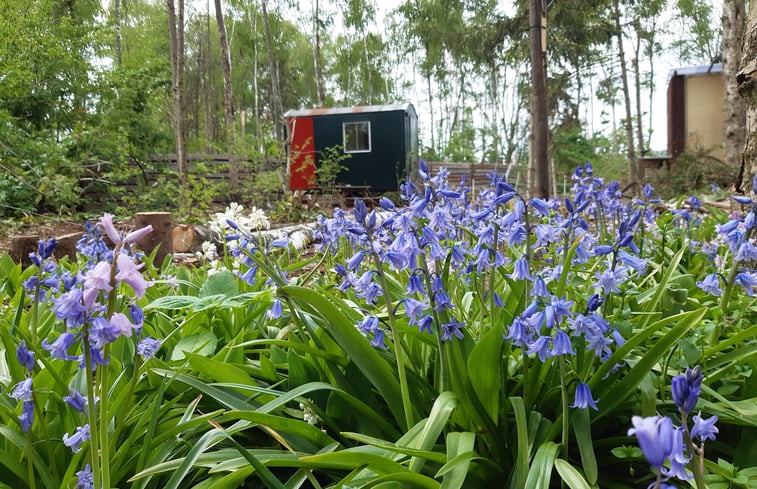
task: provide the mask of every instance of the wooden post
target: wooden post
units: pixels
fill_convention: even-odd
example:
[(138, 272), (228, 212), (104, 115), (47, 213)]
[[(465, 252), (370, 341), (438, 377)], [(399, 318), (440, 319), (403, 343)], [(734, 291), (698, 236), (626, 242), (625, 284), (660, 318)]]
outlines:
[(155, 257), (154, 265), (159, 268), (167, 255), (173, 253), (173, 231), (172, 218), (170, 212), (142, 212), (134, 214), (135, 224), (135, 228), (138, 229), (148, 225), (152, 225), (153, 231), (140, 241), (136, 243), (136, 247), (149, 254), (154, 248), (159, 247)]
[(546, 87), (546, 5), (542, 0), (530, 0), (529, 5), (531, 76), (532, 84), (530, 102), (531, 135), (530, 140), (531, 146), (530, 150), (531, 166), (533, 170), (533, 179), (529, 181), (529, 195), (533, 197), (549, 198), (549, 192), (548, 125), (547, 94)]

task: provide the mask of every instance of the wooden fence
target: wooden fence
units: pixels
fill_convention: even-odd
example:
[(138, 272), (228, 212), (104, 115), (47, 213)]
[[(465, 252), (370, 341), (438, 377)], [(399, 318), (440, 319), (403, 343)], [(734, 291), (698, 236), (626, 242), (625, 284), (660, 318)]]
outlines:
[(501, 174), (505, 172), (505, 166), (498, 164), (466, 163), (449, 162), (426, 162), (432, 176), (442, 167), (447, 169), (449, 173), (448, 181), (451, 187), (458, 185), (463, 175), (466, 177), (466, 185), (470, 187), (474, 192), (478, 189), (486, 187), (490, 185), (490, 180), (488, 176), (493, 170)]

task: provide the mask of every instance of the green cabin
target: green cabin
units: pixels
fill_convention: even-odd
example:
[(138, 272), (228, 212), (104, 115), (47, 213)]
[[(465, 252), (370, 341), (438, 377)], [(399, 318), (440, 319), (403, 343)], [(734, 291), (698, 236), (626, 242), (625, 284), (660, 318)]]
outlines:
[(304, 110), (290, 110), (285, 115), (288, 131), (288, 170), (290, 190), (308, 190), (317, 187), (315, 170), (319, 165), (319, 157), (327, 148), (338, 147), (350, 157), (341, 162), (347, 169), (338, 176), (337, 184), (349, 186), (367, 186), (373, 191), (386, 191), (397, 190), (400, 183), (405, 180), (412, 160), (418, 153), (418, 119), (414, 108), (411, 103), (400, 104), (363, 106), (340, 108), (324, 108)]

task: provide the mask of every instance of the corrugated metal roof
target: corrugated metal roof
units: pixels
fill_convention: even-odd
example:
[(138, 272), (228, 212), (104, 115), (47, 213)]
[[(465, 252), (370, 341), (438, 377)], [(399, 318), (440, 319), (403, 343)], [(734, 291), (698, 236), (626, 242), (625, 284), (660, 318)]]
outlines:
[(668, 82), (674, 76), (691, 76), (704, 75), (716, 73), (722, 73), (723, 70), (722, 63), (714, 63), (712, 64), (671, 69), (668, 74)]
[(312, 109), (290, 110), (283, 115), (286, 117), (303, 117), (325, 115), (348, 114), (399, 111), (414, 111), (411, 103), (404, 103), (402, 104), (372, 105), (366, 106), (359, 106), (335, 108), (316, 108)]

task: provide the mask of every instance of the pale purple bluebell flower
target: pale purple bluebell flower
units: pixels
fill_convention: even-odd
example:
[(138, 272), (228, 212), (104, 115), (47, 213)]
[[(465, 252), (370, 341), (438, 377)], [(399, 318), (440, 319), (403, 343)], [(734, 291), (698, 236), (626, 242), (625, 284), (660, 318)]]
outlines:
[(26, 379), (16, 384), (10, 394), (9, 394), (11, 398), (18, 400), (25, 401), (32, 401), (32, 378), (26, 378)]
[(77, 427), (75, 432), (71, 435), (68, 433), (64, 434), (62, 439), (64, 444), (65, 445), (71, 448), (72, 452), (76, 453), (81, 450), (81, 444), (85, 442), (90, 439), (90, 429), (89, 424), (85, 424), (85, 425)]
[(659, 470), (671, 453), (674, 441), (674, 430), (671, 418), (658, 416), (646, 417), (633, 416), (632, 419), (633, 428), (628, 430), (628, 436), (635, 435), (642, 451), (651, 466)]
[(86, 306), (90, 308), (94, 305), (96, 299), (100, 291), (108, 293), (112, 290), (111, 280), (111, 264), (106, 261), (100, 261), (92, 268), (87, 271), (84, 277), (83, 292), (83, 301)]
[(94, 482), (94, 475), (89, 464), (87, 463), (82, 471), (76, 471), (77, 480), (77, 484), (75, 489), (95, 489)]
[(78, 288), (74, 288), (69, 291), (62, 294), (57, 298), (52, 299), (54, 304), (53, 308), (57, 318), (65, 321), (68, 328), (73, 329), (83, 325), (85, 321), (85, 314), (88, 310), (87, 306), (83, 303), (83, 290)]
[(151, 282), (146, 281), (139, 270), (144, 264), (137, 265), (132, 257), (122, 253), (117, 258), (118, 272), (115, 277), (117, 281), (122, 281), (129, 285), (134, 291), (136, 297), (141, 298), (144, 294), (147, 288), (151, 286)]
[(144, 359), (154, 358), (156, 353), (160, 348), (163, 343), (159, 340), (154, 339), (150, 337), (145, 337), (140, 340), (137, 345), (136, 350), (139, 355)]

